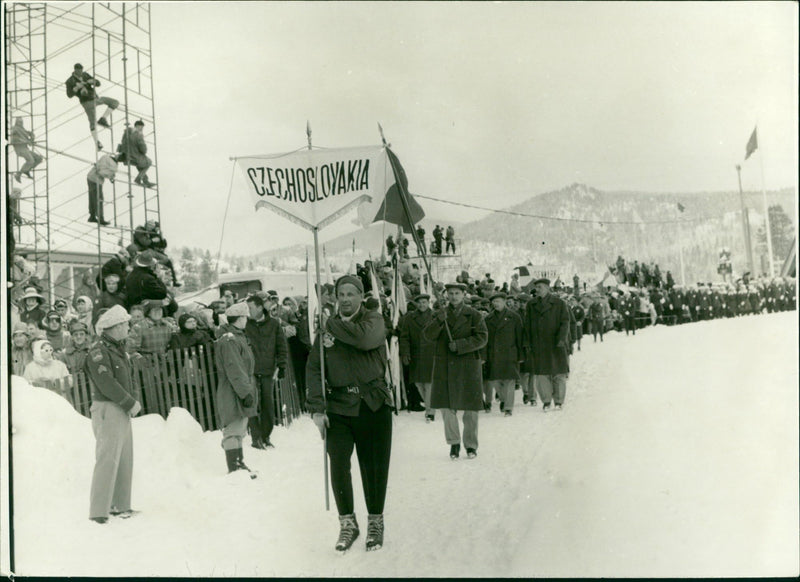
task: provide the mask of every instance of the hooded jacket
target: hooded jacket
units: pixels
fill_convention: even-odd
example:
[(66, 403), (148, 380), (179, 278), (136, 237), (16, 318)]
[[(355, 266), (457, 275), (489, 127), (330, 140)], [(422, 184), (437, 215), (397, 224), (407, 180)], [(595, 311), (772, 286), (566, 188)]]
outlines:
[(27, 364), (23, 377), (32, 385), (42, 387), (48, 387), (47, 383), (61, 379), (70, 375), (68, 368), (64, 363), (54, 358), (45, 361), (42, 352), (42, 347), (46, 344), (50, 343), (46, 340), (35, 340), (32, 344), (32, 352), (33, 360)]

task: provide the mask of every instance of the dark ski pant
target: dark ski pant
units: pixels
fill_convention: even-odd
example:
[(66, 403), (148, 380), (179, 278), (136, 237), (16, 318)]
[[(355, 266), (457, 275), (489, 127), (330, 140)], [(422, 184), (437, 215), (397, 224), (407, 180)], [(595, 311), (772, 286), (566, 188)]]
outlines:
[(604, 320), (592, 320), (591, 323), (592, 332), (594, 340), (596, 343), (598, 332), (602, 343), (603, 340), (604, 330)]
[(330, 460), (330, 478), (339, 516), (354, 513), (354, 506), (351, 470), (351, 459), (354, 446), (357, 454), (367, 509), (369, 514), (382, 514), (386, 495), (391, 448), (392, 426), (391, 410), (385, 405), (373, 412), (362, 399), (358, 416), (345, 416), (328, 412), (329, 424), (327, 431), (327, 450)]
[(104, 220), (103, 205), (103, 196), (102, 185), (89, 180), (87, 180), (89, 195), (89, 211), (90, 217), (103, 221)]
[(259, 411), (258, 415), (251, 417), (248, 422), (252, 439), (255, 443), (259, 441), (266, 442), (269, 440), (274, 427), (275, 419), (273, 385), (272, 375), (256, 374), (255, 377), (257, 390)]

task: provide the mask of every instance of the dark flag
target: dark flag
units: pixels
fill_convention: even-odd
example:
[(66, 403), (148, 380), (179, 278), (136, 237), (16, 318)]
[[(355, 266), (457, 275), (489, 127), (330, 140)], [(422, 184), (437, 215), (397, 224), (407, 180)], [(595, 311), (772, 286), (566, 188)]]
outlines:
[(678, 204), (677, 202), (677, 207), (680, 212), (684, 212), (685, 208), (685, 206), (684, 206), (679, 202)]
[[(395, 183), (389, 188), (383, 201), (372, 222), (381, 220), (402, 226), (405, 232), (412, 232), (415, 225), (425, 216), (425, 212), (408, 191), (408, 180), (404, 170), (397, 157), (388, 147), (386, 151), (390, 161), (395, 178)], [(409, 220), (404, 207), (403, 200), (406, 201), (410, 214), (411, 222)]]
[(746, 151), (745, 160), (747, 160), (754, 151), (758, 148), (757, 131), (757, 125), (753, 131), (747, 143), (746, 147)]

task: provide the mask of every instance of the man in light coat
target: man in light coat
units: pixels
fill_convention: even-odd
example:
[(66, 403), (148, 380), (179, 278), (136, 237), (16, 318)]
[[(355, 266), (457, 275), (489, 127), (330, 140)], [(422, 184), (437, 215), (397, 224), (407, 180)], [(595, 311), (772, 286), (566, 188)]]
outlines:
[(477, 457), (478, 439), (478, 412), (483, 409), (481, 351), (486, 344), (489, 335), (484, 320), (479, 312), (463, 303), (466, 287), (463, 283), (448, 283), (446, 287), (448, 305), (436, 312), (435, 316), (424, 329), (423, 334), (428, 341), (435, 342), (433, 380), (431, 399), (431, 407), (442, 409), (446, 441), (451, 445), (450, 456), (453, 461), (459, 457), (462, 437), (456, 412), (462, 410), (463, 440), (469, 459)]
[(132, 376), (125, 345), (130, 317), (123, 307), (117, 305), (102, 314), (97, 322), (96, 327), (99, 337), (90, 349), (83, 368), (91, 386), (92, 398), (91, 414), (93, 431), (96, 439), (95, 462), (90, 495), (90, 519), (99, 524), (107, 523), (109, 515), (128, 517), (135, 513), (131, 508), (131, 491), (133, 464), (133, 451), (131, 419), (141, 411), (138, 391), (132, 380)]
[(570, 320), (569, 309), (564, 301), (551, 293), (549, 278), (540, 278), (533, 283), (537, 295), (526, 307), (524, 326), (524, 343), (532, 357), (532, 365), (536, 388), (543, 405), (543, 411), (547, 413), (553, 399), (557, 410), (562, 408), (566, 393), (566, 380), (569, 372), (568, 349)]

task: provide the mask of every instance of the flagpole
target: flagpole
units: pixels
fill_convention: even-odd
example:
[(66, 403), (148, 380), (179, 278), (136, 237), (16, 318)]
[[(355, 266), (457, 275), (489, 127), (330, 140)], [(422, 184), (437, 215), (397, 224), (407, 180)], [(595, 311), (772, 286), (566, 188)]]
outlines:
[[(312, 229), (314, 243), (315, 259), (317, 306), (319, 325), (316, 338), (319, 342), (320, 375), (321, 381), (321, 392), (323, 401), (323, 405), (327, 411), (326, 393), (325, 384), (325, 365), (323, 335), (324, 331), (323, 326), (323, 314), (322, 291), (320, 272), (320, 261), (318, 236), (319, 228), (315, 225)], [(327, 438), (327, 429), (323, 441), (323, 458), (325, 501), (326, 511), (330, 511), (328, 475)], [(306, 127), (308, 146), (308, 150), (312, 150), (312, 133), (309, 120)]]
[(748, 210), (745, 204), (743, 193), (741, 178), (741, 165), (737, 163), (735, 167), (737, 171), (740, 200), (742, 215), (742, 220), (743, 234), (747, 260), (751, 275), (755, 274), (749, 223)]
[(763, 158), (764, 154), (763, 150), (763, 146), (759, 143), (760, 152), (759, 156), (761, 176), (761, 183), (762, 195), (765, 217), (768, 255), (770, 270), (770, 276), (772, 279), (775, 275), (774, 268), (773, 249), (772, 245), (771, 228), (769, 216), (769, 210), (766, 196), (764, 175)]

